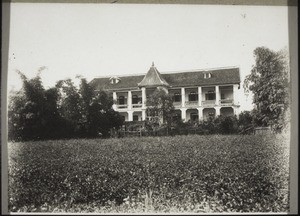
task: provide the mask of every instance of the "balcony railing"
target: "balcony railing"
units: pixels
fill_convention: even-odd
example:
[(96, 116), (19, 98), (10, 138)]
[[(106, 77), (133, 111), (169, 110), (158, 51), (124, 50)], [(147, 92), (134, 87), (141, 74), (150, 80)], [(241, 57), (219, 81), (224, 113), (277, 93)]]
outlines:
[(181, 107), (182, 103), (180, 102), (173, 102), (174, 107), (179, 108), (177, 107)]
[[(128, 107), (129, 109), (128, 104), (122, 104), (124, 105), (117, 104), (116, 107), (118, 109), (128, 109)], [(142, 104), (132, 104), (132, 108), (135, 109), (142, 108)]]
[(212, 107), (215, 106), (216, 102), (216, 100), (204, 100), (206, 101), (202, 101), (202, 106), (208, 107)]
[(129, 106), (126, 104), (120, 104), (122, 105), (118, 104), (116, 105), (117, 109), (125, 109)]
[[(220, 106), (230, 106), (234, 105), (234, 100), (232, 99), (223, 99), (219, 101)], [(205, 100), (203, 101), (202, 102), (202, 106), (205, 107), (212, 107), (216, 106), (216, 100)], [(198, 101), (185, 101), (185, 106), (188, 107), (198, 107)], [(116, 104), (116, 108), (119, 109), (128, 109), (128, 104)], [(142, 103), (137, 103), (139, 104), (132, 104), (132, 108), (134, 109), (138, 109), (142, 108)], [(180, 108), (182, 107), (182, 103), (180, 102), (173, 102), (174, 107), (176, 108)]]
[(186, 101), (185, 103), (187, 107), (194, 107), (198, 106), (198, 101)]
[(233, 105), (233, 99), (221, 99), (220, 101), (220, 105), (223, 106)]
[(142, 107), (142, 103), (137, 103), (139, 104), (132, 104), (132, 108), (141, 108)]

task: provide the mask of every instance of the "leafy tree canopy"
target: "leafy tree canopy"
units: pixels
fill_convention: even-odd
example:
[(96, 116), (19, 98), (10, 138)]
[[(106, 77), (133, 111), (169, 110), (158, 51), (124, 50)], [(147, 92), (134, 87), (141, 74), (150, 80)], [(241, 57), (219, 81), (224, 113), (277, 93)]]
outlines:
[(161, 88), (158, 88), (153, 92), (154, 93), (147, 98), (146, 106), (147, 104), (147, 109), (146, 111), (148, 119), (147, 123), (152, 127), (156, 127), (161, 126), (164, 124), (169, 128), (171, 127), (172, 119), (173, 121), (174, 112), (174, 108), (173, 101), (172, 97), (168, 94), (166, 90)]
[(259, 47), (254, 50), (255, 64), (251, 70), (251, 74), (246, 77), (244, 84), (244, 90), (253, 92), (253, 102), (255, 105), (255, 110), (253, 111), (255, 123), (260, 126), (272, 126), (276, 130), (281, 130), (285, 124), (285, 114), (289, 105), (289, 77), (288, 58), (287, 51), (283, 50), (276, 52), (264, 47)]
[(58, 96), (55, 88), (52, 88), (45, 90), (41, 82), (40, 73), (38, 73), (34, 78), (28, 79), (21, 71), (17, 71), (22, 79), (23, 85), (22, 89), (14, 93), (10, 96), (10, 101), (9, 105), (8, 116), (9, 138), (17, 140), (33, 140), (45, 138), (52, 138), (55, 133), (53, 130), (55, 128), (59, 125), (59, 116), (56, 105)]
[(124, 123), (119, 113), (115, 112), (112, 108), (113, 101), (105, 91), (97, 92), (83, 77), (78, 90), (71, 79), (62, 80), (58, 81), (55, 87), (48, 89), (44, 89), (40, 76), (41, 68), (38, 73), (33, 79), (28, 79), (22, 72), (18, 71), (23, 83), (23, 87), (20, 91), (14, 92), (10, 95), (10, 100), (8, 112), (9, 140), (28, 140), (51, 139), (71, 138), (82, 137), (96, 137), (100, 135), (103, 137), (108, 137), (111, 128), (118, 128)]

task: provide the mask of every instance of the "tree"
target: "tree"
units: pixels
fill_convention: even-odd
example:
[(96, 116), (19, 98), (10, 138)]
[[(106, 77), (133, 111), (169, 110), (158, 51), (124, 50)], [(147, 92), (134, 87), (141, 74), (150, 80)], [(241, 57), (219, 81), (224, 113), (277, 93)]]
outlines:
[(254, 124), (253, 119), (253, 114), (251, 114), (255, 111), (249, 112), (251, 111), (244, 111), (239, 114), (238, 122), (239, 130), (242, 133), (247, 133), (247, 131), (250, 131)]
[(8, 113), (9, 139), (14, 140), (34, 140), (46, 138), (53, 138), (55, 134), (53, 131), (48, 131), (53, 128), (57, 128), (59, 124), (59, 118), (57, 109), (56, 105), (57, 101), (57, 95), (55, 89), (51, 89), (45, 90), (41, 82), (40, 73), (44, 68), (40, 68), (38, 73), (33, 79), (28, 79), (22, 72), (18, 71), (23, 83), (22, 89), (18, 91), (11, 94)]
[(57, 89), (53, 86), (52, 88), (45, 90), (45, 94), (44, 109), (45, 113), (44, 117), (45, 125), (42, 132), (42, 138), (45, 139), (55, 139), (62, 138), (64, 137), (64, 133), (65, 131), (63, 129), (64, 119), (60, 116), (57, 104), (58, 102), (58, 97), (59, 97)]
[(60, 116), (64, 119), (63, 128), (64, 126), (65, 136), (68, 137), (76, 137), (79, 133), (80, 128), (79, 127), (79, 122), (81, 117), (80, 108), (80, 96), (78, 90), (71, 79), (67, 79), (65, 80), (61, 80), (57, 82), (56, 86), (58, 93), (58, 108)]
[(159, 88), (157, 88), (153, 93), (147, 100), (147, 107), (146, 111), (148, 119), (147, 124), (154, 130), (163, 125), (166, 125), (167, 129), (170, 130), (174, 115), (174, 110), (173, 100), (171, 96), (163, 89)]
[(10, 93), (8, 108), (8, 139), (10, 140), (14, 140), (18, 141), (23, 139), (24, 135), (23, 131), (26, 125), (25, 124), (25, 117), (26, 115), (24, 111), (24, 107), (26, 102), (26, 99), (23, 91), (15, 91)]
[(88, 83), (87, 83), (86, 79), (81, 79), (80, 90), (79, 88), (80, 98), (80, 109), (81, 117), (80, 122), (82, 134), (87, 137), (95, 137), (100, 135), (103, 137), (109, 137), (109, 132), (111, 128), (118, 128), (123, 124), (123, 120), (120, 114), (112, 109), (113, 101), (109, 96), (107, 92), (104, 91), (96, 92), (92, 86)]
[(85, 78), (82, 78), (80, 84), (79, 89), (77, 89), (71, 79), (63, 80), (59, 81), (56, 86), (59, 90), (60, 97), (59, 98), (59, 110), (61, 115), (65, 121), (66, 134), (69, 134), (69, 137), (99, 137), (97, 136), (107, 137), (109, 136), (109, 132), (111, 128), (119, 128), (123, 124), (123, 120), (119, 113), (115, 112), (112, 108), (113, 102), (105, 91), (96, 92), (94, 88), (89, 84)]
[(251, 70), (251, 74), (246, 77), (244, 84), (244, 90), (253, 92), (253, 102), (255, 105), (255, 109), (253, 118), (258, 126), (272, 126), (273, 130), (279, 131), (286, 125), (285, 114), (289, 106), (289, 67), (287, 55), (287, 52), (283, 51), (275, 52), (265, 47), (259, 47), (254, 50), (255, 64)]
[(91, 115), (91, 111), (92, 101), (94, 96), (94, 92), (93, 88), (89, 85), (86, 79), (82, 78), (81, 81), (79, 88), (79, 104), (80, 112), (81, 116), (79, 120), (79, 133), (83, 136), (88, 135), (86, 136), (91, 136), (91, 132), (92, 128), (91, 127), (91, 123), (93, 120), (93, 116)]
[(43, 87), (39, 73), (33, 79), (28, 79), (24, 74), (19, 71), (19, 74), (23, 82), (23, 88), (19, 91), (11, 92), (9, 104), (8, 115), (9, 139), (20, 141), (27, 140), (50, 139), (85, 137), (96, 137), (100, 134), (105, 137), (109, 136), (110, 129), (114, 127), (117, 128), (123, 124), (123, 120), (120, 115), (112, 109), (112, 99), (110, 99), (106, 92), (102, 91), (98, 93), (90, 85), (85, 79), (81, 79), (80, 89), (76, 88), (71, 79), (58, 81), (55, 87), (47, 89)]

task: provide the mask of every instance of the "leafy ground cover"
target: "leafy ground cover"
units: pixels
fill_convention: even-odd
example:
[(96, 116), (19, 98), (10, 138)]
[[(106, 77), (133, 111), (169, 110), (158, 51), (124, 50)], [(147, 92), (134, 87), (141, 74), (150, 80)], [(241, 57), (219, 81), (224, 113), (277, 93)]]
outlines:
[(13, 212), (19, 211), (40, 212), (97, 212), (101, 213), (120, 212), (131, 213), (140, 212), (288, 212), (289, 150), (289, 143), (283, 136), (241, 135), (210, 135), (204, 136), (194, 135), (170, 137), (144, 137), (113, 139), (90, 139), (25, 142), (21, 143), (9, 143), (9, 210)]

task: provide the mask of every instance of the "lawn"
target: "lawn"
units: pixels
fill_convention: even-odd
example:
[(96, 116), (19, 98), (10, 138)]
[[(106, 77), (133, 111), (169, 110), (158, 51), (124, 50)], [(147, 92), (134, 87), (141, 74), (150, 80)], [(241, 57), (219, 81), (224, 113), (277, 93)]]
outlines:
[(103, 213), (168, 212), (192, 212), (196, 213), (209, 212), (288, 212), (289, 144), (285, 137), (278, 135), (267, 136), (257, 135), (209, 135), (205, 136), (193, 135), (187, 136), (161, 137), (144, 137), (113, 139), (87, 139), (9, 143), (9, 210), (13, 212), (21, 211), (32, 212), (92, 212)]

